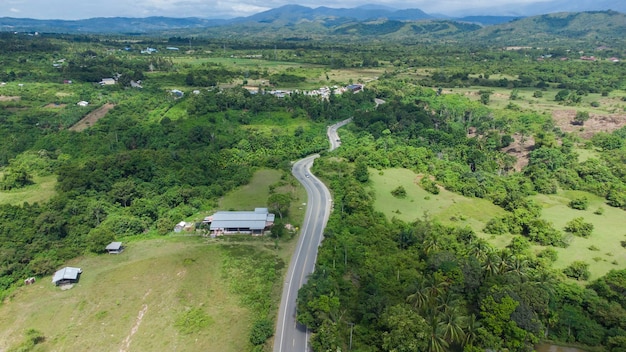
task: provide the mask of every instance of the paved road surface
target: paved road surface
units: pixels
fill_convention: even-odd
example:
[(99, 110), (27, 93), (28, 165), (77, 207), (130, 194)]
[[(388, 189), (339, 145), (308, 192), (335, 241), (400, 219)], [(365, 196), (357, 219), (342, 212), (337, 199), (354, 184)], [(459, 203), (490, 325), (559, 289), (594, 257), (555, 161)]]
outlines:
[[(308, 341), (309, 335), (306, 327), (296, 323), (296, 302), (298, 290), (307, 280), (308, 275), (314, 271), (317, 253), (330, 212), (332, 200), (329, 192), (326, 186), (309, 171), (314, 161), (320, 155), (312, 155), (295, 163), (292, 169), (292, 173), (305, 187), (308, 196), (307, 209), (296, 249), (291, 259), (285, 280), (277, 322), (274, 344), (274, 352), (310, 352)], [(327, 133), (331, 145), (330, 150), (337, 148), (340, 144), (336, 129), (352, 121), (348, 119), (329, 127)]]

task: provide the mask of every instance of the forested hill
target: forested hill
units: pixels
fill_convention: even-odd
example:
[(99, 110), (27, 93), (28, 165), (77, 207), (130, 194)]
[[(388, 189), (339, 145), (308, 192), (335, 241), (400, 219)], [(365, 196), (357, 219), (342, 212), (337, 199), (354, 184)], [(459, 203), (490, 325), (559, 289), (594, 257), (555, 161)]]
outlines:
[(626, 33), (626, 15), (615, 11), (602, 11), (600, 12), (556, 13), (519, 19), (503, 24), (484, 28), (472, 34), (472, 39), (504, 43), (511, 45), (531, 45), (538, 42), (555, 41), (566, 39), (575, 40), (603, 40), (608, 43), (625, 40), (622, 34)]

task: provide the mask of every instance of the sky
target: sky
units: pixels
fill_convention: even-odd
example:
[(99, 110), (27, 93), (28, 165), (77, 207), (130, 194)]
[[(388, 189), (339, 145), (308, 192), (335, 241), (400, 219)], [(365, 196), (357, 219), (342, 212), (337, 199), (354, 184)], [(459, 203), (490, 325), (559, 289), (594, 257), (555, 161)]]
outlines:
[(413, 8), (418, 8), (429, 13), (439, 13), (452, 14), (468, 8), (498, 8), (513, 4), (518, 5), (526, 5), (538, 2), (544, 2), (553, 0), (400, 0), (382, 0), (369, 2), (360, 0), (303, 0), (294, 2), (287, 0), (0, 0), (0, 17), (32, 18), (41, 19), (61, 19), (70, 20), (100, 17), (144, 17), (155, 16), (178, 17), (223, 18), (243, 17), (288, 4), (297, 4), (313, 8), (321, 6), (350, 8), (360, 6), (366, 3), (373, 3), (398, 9)]

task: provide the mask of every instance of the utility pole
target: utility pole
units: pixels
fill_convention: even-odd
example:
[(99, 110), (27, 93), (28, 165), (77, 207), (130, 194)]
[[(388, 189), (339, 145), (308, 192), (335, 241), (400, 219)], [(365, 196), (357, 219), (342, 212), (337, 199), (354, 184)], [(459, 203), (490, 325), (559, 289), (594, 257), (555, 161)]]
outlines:
[(350, 334), (349, 345), (349, 349), (350, 351), (352, 347), (352, 343), (353, 331), (354, 323), (348, 322), (347, 324), (351, 325), (350, 326)]

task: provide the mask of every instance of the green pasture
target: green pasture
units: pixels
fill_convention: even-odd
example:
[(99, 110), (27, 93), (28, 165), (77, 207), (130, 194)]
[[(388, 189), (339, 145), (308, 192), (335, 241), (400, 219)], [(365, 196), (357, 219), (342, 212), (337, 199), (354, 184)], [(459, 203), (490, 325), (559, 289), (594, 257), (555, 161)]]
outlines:
[[(276, 275), (260, 276), (257, 268), (275, 267), (276, 258), (267, 251), (243, 245), (236, 251), (229, 245), (197, 237), (166, 237), (127, 243), (127, 248), (122, 254), (79, 257), (66, 264), (82, 268), (83, 273), (78, 284), (64, 291), (50, 283), (51, 277), (43, 277), (35, 285), (19, 287), (0, 307), (0, 350), (18, 346), (25, 339), (24, 334), (29, 329), (37, 329), (46, 338), (36, 350), (95, 351), (154, 351), (158, 350), (181, 351), (243, 351), (251, 348), (248, 338), (249, 331), (255, 318), (253, 300), (261, 296), (269, 297), (272, 285), (276, 283)], [(257, 274), (270, 283), (266, 284), (250, 278)], [(194, 319), (187, 319), (190, 310), (195, 312)]]
[(575, 151), (578, 155), (578, 162), (583, 162), (589, 159), (593, 158), (598, 159), (599, 155), (597, 151), (593, 149), (588, 149), (576, 148)]
[[(57, 182), (57, 178), (56, 175), (49, 175), (47, 176), (34, 176), (33, 178), (34, 184), (27, 186), (23, 188), (6, 191), (0, 191), (0, 204), (22, 205), (25, 201), (31, 204), (36, 203), (41, 203), (45, 202), (55, 195), (55, 186)], [(2, 177), (2, 173), (0, 173), (0, 178)]]
[[(586, 238), (572, 236), (569, 248), (554, 248), (558, 253), (558, 259), (553, 266), (558, 269), (564, 268), (574, 261), (584, 261), (590, 265), (591, 280), (598, 278), (612, 269), (621, 269), (626, 268), (626, 248), (621, 246), (621, 241), (626, 240), (626, 217), (623, 210), (606, 205), (603, 199), (589, 193), (580, 191), (560, 191), (555, 195), (538, 195), (531, 197), (544, 207), (542, 213), (543, 218), (553, 223), (557, 229), (563, 230), (566, 223), (577, 217), (583, 217), (585, 221), (594, 224), (594, 229), (590, 237)], [(569, 208), (568, 204), (570, 200), (584, 196), (589, 199), (589, 207), (583, 211)], [(601, 206), (604, 210), (603, 215), (598, 215), (593, 213)], [(598, 250), (589, 250), (590, 246), (595, 246)], [(537, 250), (544, 249), (540, 246), (536, 246)]]
[[(492, 217), (504, 214), (504, 210), (483, 199), (469, 198), (441, 189), (439, 195), (434, 195), (426, 191), (420, 186), (418, 181), (421, 176), (408, 169), (386, 169), (380, 172), (370, 168), (370, 178), (375, 196), (374, 206), (377, 210), (382, 212), (389, 218), (395, 217), (408, 222), (423, 218), (425, 214), (443, 223), (458, 226), (469, 226), (476, 232), (484, 236), (482, 232), (485, 225)], [(408, 194), (405, 198), (394, 197), (390, 192), (399, 186), (403, 186)]]

